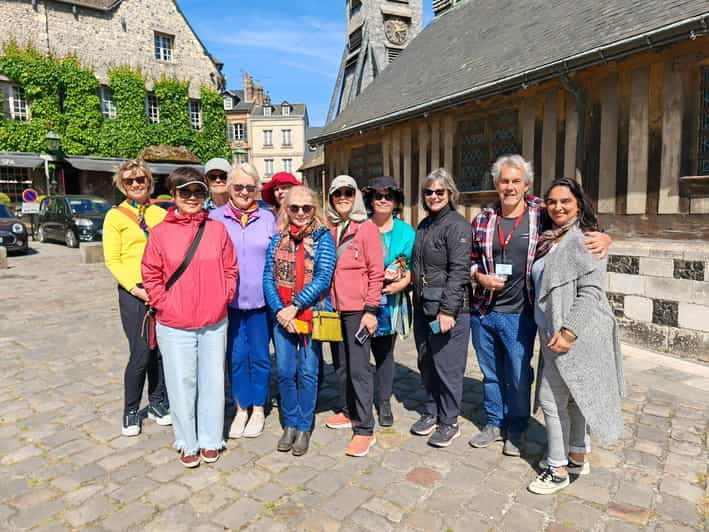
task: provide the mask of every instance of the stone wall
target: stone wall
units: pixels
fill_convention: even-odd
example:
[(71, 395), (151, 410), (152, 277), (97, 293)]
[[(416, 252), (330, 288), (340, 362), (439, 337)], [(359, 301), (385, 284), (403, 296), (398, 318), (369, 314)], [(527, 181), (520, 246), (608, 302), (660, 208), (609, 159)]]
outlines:
[(698, 360), (709, 363), (709, 244), (690, 242), (640, 240), (636, 241), (616, 241), (612, 246), (607, 269), (607, 294), (621, 327), (624, 340), (656, 351), (669, 353), (682, 358)]
[[(20, 45), (30, 44), (44, 54), (50, 53), (61, 56), (75, 54), (84, 65), (93, 67), (96, 75), (102, 84), (108, 84), (108, 72), (112, 67), (125, 65), (142, 71), (146, 78), (147, 89), (151, 90), (153, 79), (159, 79), (163, 76), (174, 77), (190, 82), (190, 97), (199, 99), (199, 86), (204, 85), (217, 88), (221, 81), (221, 74), (191, 29), (173, 0), (124, 0), (112, 11), (107, 12), (50, 1), (37, 2), (35, 8), (30, 1), (0, 0), (0, 45), (14, 39)], [(173, 62), (164, 62), (154, 59), (154, 32), (174, 36)]]

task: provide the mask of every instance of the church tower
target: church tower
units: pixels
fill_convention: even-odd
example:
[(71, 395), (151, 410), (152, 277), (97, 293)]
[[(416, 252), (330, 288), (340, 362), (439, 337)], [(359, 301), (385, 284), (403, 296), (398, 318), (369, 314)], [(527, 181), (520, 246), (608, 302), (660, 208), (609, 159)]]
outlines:
[(390, 64), (422, 29), (423, 21), (423, 0), (345, 0), (347, 23), (347, 38), (336, 83), (332, 95), (327, 120), (329, 124), (370, 83)]

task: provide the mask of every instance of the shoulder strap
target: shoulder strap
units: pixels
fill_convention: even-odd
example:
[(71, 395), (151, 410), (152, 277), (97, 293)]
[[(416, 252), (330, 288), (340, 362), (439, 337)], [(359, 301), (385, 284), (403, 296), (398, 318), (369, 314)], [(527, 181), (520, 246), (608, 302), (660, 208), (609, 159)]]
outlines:
[[(113, 207), (122, 213), (130, 219), (142, 230), (143, 230), (141, 226), (135, 213), (129, 209), (120, 205)], [(149, 207), (149, 204), (146, 208), (146, 212)], [(148, 226), (148, 232), (150, 229)], [(147, 222), (146, 225), (147, 227)]]
[(169, 290), (174, 283), (179, 279), (188, 267), (192, 260), (203, 235), (206, 222), (206, 218), (201, 221), (196, 234), (181, 264), (170, 277), (167, 282), (165, 289)]

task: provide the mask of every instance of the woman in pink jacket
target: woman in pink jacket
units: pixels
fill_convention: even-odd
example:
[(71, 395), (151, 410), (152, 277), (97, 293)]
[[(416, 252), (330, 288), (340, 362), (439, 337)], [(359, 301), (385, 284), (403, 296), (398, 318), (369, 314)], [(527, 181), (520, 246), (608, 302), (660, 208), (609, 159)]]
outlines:
[(332, 283), (331, 298), (334, 308), (340, 312), (344, 342), (333, 351), (333, 361), (341, 375), (343, 369), (346, 376), (340, 383), (345, 389), (341, 390), (347, 403), (351, 421), (341, 413), (329, 418), (326, 423), (331, 428), (353, 427), (354, 434), (346, 452), (350, 456), (365, 456), (376, 441), (372, 408), (374, 392), (374, 378), (370, 363), (370, 338), (377, 328), (377, 315), (379, 308), (384, 277), (383, 249), (378, 227), (368, 219), (361, 193), (353, 177), (342, 175), (334, 179), (329, 190), (327, 213), (336, 247), (337, 260)]
[[(157, 338), (164, 359), (165, 377), (172, 413), (176, 449), (181, 452), (180, 461), (186, 467), (197, 467), (201, 461), (216, 462), (223, 447), (224, 397), (224, 367), (227, 326), (227, 305), (233, 298), (236, 290), (237, 260), (231, 240), (223, 224), (208, 217), (208, 212), (202, 208), (207, 192), (207, 186), (202, 175), (192, 168), (180, 167), (168, 177), (168, 186), (175, 201), (164, 220), (152, 230), (142, 261), (143, 282), (151, 306), (156, 309)], [(190, 247), (201, 231), (201, 237), (191, 260), (177, 280), (169, 287), (168, 282), (184, 261)]]

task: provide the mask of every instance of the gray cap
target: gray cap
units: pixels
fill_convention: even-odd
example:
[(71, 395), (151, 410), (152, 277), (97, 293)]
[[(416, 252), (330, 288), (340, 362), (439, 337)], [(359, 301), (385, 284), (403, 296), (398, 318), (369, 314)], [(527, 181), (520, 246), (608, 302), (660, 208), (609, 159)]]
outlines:
[(220, 158), (212, 158), (205, 164), (204, 171), (205, 175), (214, 170), (218, 170), (228, 174), (231, 168), (230, 163), (226, 159)]

